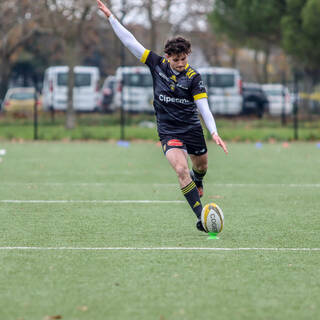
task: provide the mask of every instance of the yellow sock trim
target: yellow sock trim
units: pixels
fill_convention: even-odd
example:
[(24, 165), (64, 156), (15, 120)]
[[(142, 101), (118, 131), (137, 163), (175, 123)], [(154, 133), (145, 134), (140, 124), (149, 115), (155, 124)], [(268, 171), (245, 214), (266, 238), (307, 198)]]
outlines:
[(206, 170), (202, 170), (204, 171), (196, 170), (193, 166), (192, 169), (195, 173), (201, 174), (200, 175), (205, 173), (208, 171)]
[(189, 192), (195, 188), (196, 188), (196, 186), (194, 182), (192, 181), (190, 184), (185, 187), (181, 189), (184, 195)]

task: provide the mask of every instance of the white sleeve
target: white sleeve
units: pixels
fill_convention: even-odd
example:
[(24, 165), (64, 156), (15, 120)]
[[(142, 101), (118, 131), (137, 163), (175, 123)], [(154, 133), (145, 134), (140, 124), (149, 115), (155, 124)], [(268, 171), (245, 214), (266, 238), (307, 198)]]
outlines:
[(214, 133), (218, 134), (214, 118), (209, 108), (208, 102), (207, 98), (203, 98), (195, 101), (197, 107), (205, 123), (207, 128), (212, 136), (213, 132)]
[(109, 21), (114, 31), (123, 44), (130, 50), (132, 54), (140, 60), (142, 57), (146, 49), (142, 46), (130, 32), (124, 27), (121, 24), (112, 14), (109, 18)]

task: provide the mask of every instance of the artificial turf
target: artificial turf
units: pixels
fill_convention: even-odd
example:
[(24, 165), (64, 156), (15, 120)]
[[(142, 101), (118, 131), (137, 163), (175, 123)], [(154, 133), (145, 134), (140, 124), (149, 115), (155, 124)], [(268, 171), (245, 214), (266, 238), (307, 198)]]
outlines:
[[(88, 143), (18, 143), (0, 142), (0, 148), (7, 151), (0, 161), (0, 319), (102, 319), (163, 319), (316, 319), (320, 311), (320, 268), (320, 228), (320, 150), (315, 143), (269, 144), (240, 143), (230, 144), (228, 157), (215, 144), (209, 143), (209, 169), (205, 181), (205, 195), (202, 199), (203, 204), (214, 201), (224, 210), (225, 227), (218, 240), (209, 240), (207, 235), (196, 230), (194, 216), (179, 189), (176, 177), (156, 143), (133, 142), (126, 148), (113, 143), (94, 142)], [(125, 200), (147, 200), (152, 202), (144, 203), (116, 202)], [(27, 202), (31, 200), (40, 200), (44, 202)]]

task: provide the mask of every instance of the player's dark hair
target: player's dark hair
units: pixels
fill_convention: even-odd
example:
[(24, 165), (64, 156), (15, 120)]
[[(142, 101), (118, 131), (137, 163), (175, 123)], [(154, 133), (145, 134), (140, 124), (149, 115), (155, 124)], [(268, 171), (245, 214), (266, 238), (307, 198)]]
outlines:
[(164, 50), (165, 53), (170, 56), (174, 54), (177, 55), (184, 53), (188, 55), (189, 54), (191, 53), (191, 42), (186, 39), (180, 36), (178, 36), (171, 39), (167, 40)]

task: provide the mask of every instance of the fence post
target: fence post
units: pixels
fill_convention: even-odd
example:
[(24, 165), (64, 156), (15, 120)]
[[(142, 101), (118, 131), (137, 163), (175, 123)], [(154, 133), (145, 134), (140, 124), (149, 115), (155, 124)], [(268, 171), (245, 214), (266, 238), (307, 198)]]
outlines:
[(37, 84), (38, 83), (34, 82), (34, 90), (35, 88), (34, 95), (34, 107), (33, 114), (33, 118), (34, 136), (33, 134), (34, 140), (38, 140), (38, 105), (39, 101)]
[(282, 126), (286, 126), (287, 121), (286, 120), (285, 106), (286, 102), (285, 100), (286, 96), (286, 83), (285, 74), (283, 71), (282, 76), (282, 105), (281, 116), (281, 120)]
[(298, 115), (299, 97), (299, 92), (298, 81), (298, 77), (297, 72), (294, 72), (294, 104), (293, 109), (294, 131), (294, 140), (298, 140)]
[[(124, 141), (125, 139), (125, 121), (124, 102), (124, 96), (123, 87), (124, 82), (123, 73), (123, 69), (122, 68), (121, 82), (121, 102), (120, 115), (121, 113), (120, 120), (120, 125), (121, 129), (120, 136), (120, 140)], [(123, 68), (125, 65), (125, 49), (123, 44), (121, 44), (120, 54), (121, 66)], [(125, 14), (126, 0), (122, 0), (121, 2), (122, 6), (122, 10), (121, 8), (122, 13), (120, 22), (123, 24), (123, 22)]]

